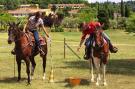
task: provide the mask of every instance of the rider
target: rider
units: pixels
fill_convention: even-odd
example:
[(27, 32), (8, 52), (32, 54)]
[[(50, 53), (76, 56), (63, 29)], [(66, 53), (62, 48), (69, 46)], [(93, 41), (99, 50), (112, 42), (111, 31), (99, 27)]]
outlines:
[[(88, 23), (85, 22), (81, 23), (79, 27), (80, 29), (81, 31), (82, 29), (82, 35), (80, 43), (78, 49), (77, 47), (78, 52), (79, 50), (81, 47), (81, 46), (83, 43), (87, 35), (90, 35), (88, 36), (93, 37), (93, 34), (95, 30), (102, 29), (102, 27), (104, 24), (101, 25), (99, 22), (90, 22)], [(102, 33), (104, 38), (109, 44), (109, 49), (111, 53), (115, 53), (119, 50), (117, 48), (113, 46), (110, 40), (110, 38), (106, 35), (108, 34), (105, 34), (104, 32)], [(85, 53), (85, 54), (84, 58), (87, 59), (89, 59), (88, 53)]]
[(44, 52), (42, 50), (39, 39), (38, 29), (40, 26), (44, 29), (43, 30), (48, 38), (49, 38), (48, 32), (46, 30), (44, 26), (44, 23), (41, 17), (42, 17), (42, 13), (40, 12), (36, 12), (34, 16), (29, 17), (28, 21), (25, 26), (24, 29), (26, 32), (30, 32), (29, 31), (33, 33), (36, 44), (37, 45), (40, 52), (40, 53), (44, 54)]
[[(29, 17), (27, 22), (24, 27), (23, 31), (28, 32), (32, 32), (33, 33), (36, 44), (38, 47), (38, 49), (43, 56), (45, 54), (42, 50), (39, 39), (38, 28), (41, 26), (43, 29), (47, 37), (49, 38), (48, 32), (46, 30), (44, 26), (43, 20), (41, 19), (42, 13), (40, 12), (36, 12), (35, 15), (33, 15)], [(11, 53), (14, 54), (15, 54), (15, 48), (14, 51), (13, 49)]]

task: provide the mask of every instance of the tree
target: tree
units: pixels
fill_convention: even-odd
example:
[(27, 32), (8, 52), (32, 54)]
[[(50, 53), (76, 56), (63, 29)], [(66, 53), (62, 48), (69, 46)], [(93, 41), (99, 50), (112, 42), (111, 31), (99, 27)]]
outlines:
[(124, 4), (123, 0), (121, 0), (121, 16), (124, 17), (125, 16), (124, 13)]
[(81, 9), (79, 12), (77, 17), (79, 18), (80, 22), (84, 22), (82, 21), (89, 22), (95, 20), (95, 19), (97, 15), (96, 11), (97, 13), (97, 9), (95, 8), (87, 8), (85, 9)]
[(65, 18), (67, 16), (69, 16), (69, 11), (72, 9), (69, 7), (65, 7), (63, 10)]
[(98, 13), (98, 17), (97, 15), (98, 20), (101, 24), (105, 24), (104, 25), (103, 29), (105, 30), (109, 28), (110, 23), (109, 22), (109, 16), (107, 10), (99, 10)]
[(125, 7), (125, 17), (129, 17), (130, 15), (130, 10), (128, 6), (126, 4)]
[(126, 25), (126, 31), (130, 32), (134, 32), (135, 34), (135, 13), (133, 13), (128, 19)]
[(5, 8), (9, 10), (16, 9), (19, 5), (19, 3), (20, 5), (19, 0), (5, 0), (4, 2)]

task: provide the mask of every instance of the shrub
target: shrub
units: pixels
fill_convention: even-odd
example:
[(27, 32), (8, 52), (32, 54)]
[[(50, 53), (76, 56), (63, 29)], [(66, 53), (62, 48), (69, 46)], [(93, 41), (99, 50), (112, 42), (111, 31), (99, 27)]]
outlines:
[(104, 25), (103, 29), (105, 29), (105, 30), (109, 28), (109, 23), (110, 25), (109, 20), (109, 15), (107, 11), (105, 10), (99, 10), (98, 13), (98, 17), (97, 15), (98, 20), (100, 23), (104, 23)]
[(119, 16), (117, 25), (119, 29), (122, 29), (126, 27), (126, 18), (124, 17), (120, 17)]
[(55, 27), (57, 28), (53, 28), (52, 27), (51, 32), (64, 32), (64, 29), (61, 27)]
[(116, 29), (117, 27), (117, 21), (115, 20), (110, 20), (110, 28), (112, 29)]
[(128, 19), (126, 23), (126, 31), (131, 32), (135, 32), (135, 13), (131, 15)]
[(69, 28), (77, 28), (79, 23), (79, 19), (77, 18), (68, 17), (64, 19), (62, 23), (62, 27)]

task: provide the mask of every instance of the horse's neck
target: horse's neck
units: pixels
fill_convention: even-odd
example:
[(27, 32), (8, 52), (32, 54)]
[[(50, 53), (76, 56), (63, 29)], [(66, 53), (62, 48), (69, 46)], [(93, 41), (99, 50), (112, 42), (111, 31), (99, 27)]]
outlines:
[(24, 32), (19, 32), (16, 37), (15, 42), (16, 47), (20, 47), (19, 48), (24, 44), (26, 44), (26, 39), (25, 41), (26, 37)]

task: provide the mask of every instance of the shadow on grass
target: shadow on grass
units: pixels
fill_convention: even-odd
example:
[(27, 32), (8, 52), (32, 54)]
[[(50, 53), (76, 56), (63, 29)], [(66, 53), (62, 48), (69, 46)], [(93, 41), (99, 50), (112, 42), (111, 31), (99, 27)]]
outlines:
[[(130, 75), (135, 75), (135, 59), (113, 59), (109, 60), (109, 61), (107, 65), (107, 73), (114, 74)], [(66, 62), (64, 63), (68, 66), (65, 67), (70, 68), (85, 69), (87, 69), (89, 68), (89, 65), (87, 61), (79, 60), (77, 61), (72, 61)]]
[[(134, 33), (135, 33), (135, 30), (126, 30), (124, 31), (129, 33), (127, 34)], [(134, 34), (134, 36), (135, 36), (135, 35)]]
[(17, 77), (13, 77), (7, 78), (8, 77), (1, 79), (0, 78), (0, 83), (18, 83), (23, 81), (26, 81), (28, 79), (26, 78), (20, 78), (22, 79), (18, 82), (17, 79)]

